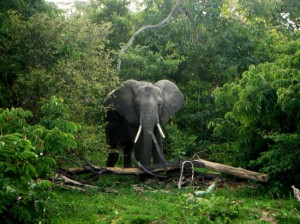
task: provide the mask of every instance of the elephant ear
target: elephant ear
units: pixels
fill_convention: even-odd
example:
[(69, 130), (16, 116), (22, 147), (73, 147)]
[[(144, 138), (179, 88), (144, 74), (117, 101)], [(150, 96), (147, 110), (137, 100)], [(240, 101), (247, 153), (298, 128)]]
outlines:
[(141, 84), (140, 82), (133, 80), (128, 80), (123, 83), (123, 85), (115, 90), (108, 94), (108, 96), (104, 99), (103, 104), (106, 107), (111, 106), (111, 108), (115, 110), (121, 115), (128, 121), (133, 124), (139, 125), (139, 117), (136, 111), (134, 104), (134, 89), (138, 88)]
[(168, 80), (161, 80), (154, 84), (154, 85), (159, 87), (161, 89), (163, 96), (163, 101), (164, 101), (162, 109), (160, 116), (161, 123), (163, 124), (167, 123), (170, 118), (179, 110), (180, 110), (183, 104), (184, 98), (178, 87), (172, 82)]

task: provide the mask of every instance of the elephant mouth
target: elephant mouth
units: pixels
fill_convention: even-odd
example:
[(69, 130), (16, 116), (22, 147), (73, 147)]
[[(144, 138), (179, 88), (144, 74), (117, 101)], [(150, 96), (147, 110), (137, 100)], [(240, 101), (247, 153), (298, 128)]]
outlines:
[[(140, 123), (139, 128), (136, 135), (134, 142), (135, 144), (137, 142), (140, 136), (142, 130), (142, 126)], [(156, 124), (158, 125), (156, 125), (158, 129), (160, 134), (161, 134), (162, 138), (165, 138), (165, 136), (159, 123)]]

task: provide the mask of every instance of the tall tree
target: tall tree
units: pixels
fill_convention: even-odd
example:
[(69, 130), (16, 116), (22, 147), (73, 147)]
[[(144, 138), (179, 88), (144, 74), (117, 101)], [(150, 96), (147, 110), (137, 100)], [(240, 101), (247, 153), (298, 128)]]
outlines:
[(0, 28), (0, 106), (4, 107), (15, 106), (18, 104), (13, 88), (13, 84), (19, 73), (25, 71), (29, 66), (23, 61), (24, 57), (23, 46), (21, 42), (22, 31), (26, 23), (26, 21), (36, 14), (44, 12), (50, 15), (54, 15), (58, 13), (57, 9), (47, 4), (42, 0), (35, 1), (29, 0), (11, 0), (13, 1), (4, 0), (0, 2), (0, 21), (1, 19)]

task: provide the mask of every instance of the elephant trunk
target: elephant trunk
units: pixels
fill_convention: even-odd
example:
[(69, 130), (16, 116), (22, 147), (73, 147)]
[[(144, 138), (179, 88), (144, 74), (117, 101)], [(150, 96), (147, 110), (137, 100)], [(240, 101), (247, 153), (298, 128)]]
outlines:
[[(136, 135), (134, 141), (134, 143), (139, 144), (141, 144), (141, 147), (137, 147), (139, 151), (136, 151), (136, 157), (140, 163), (144, 166), (147, 166), (151, 164), (151, 160), (154, 154), (153, 153), (153, 141), (151, 133), (154, 133), (154, 130), (157, 128), (160, 134), (164, 137), (164, 135), (159, 124), (158, 108), (156, 107), (149, 107), (148, 104), (153, 105), (151, 104), (146, 102), (142, 102), (146, 105), (140, 105), (140, 107), (144, 109), (140, 111), (140, 116), (141, 114), (139, 121), (140, 124)], [(138, 141), (139, 138), (143, 138)]]
[(152, 152), (152, 143), (153, 145), (152, 137), (150, 133), (153, 132), (155, 125), (155, 124), (151, 125), (144, 125), (143, 128), (143, 151), (139, 158), (141, 163), (143, 166), (147, 166), (151, 164)]

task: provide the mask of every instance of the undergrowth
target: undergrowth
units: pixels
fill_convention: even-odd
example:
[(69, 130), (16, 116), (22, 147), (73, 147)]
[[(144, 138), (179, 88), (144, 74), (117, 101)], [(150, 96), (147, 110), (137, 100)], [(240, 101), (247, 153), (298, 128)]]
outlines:
[(71, 190), (55, 189), (57, 197), (50, 204), (50, 214), (53, 218), (51, 223), (81, 223), (175, 223), (271, 223), (300, 223), (300, 217), (299, 213), (300, 205), (292, 196), (284, 199), (275, 199), (263, 193), (259, 194), (254, 185), (249, 186), (245, 183), (244, 187), (235, 188), (229, 187), (218, 188), (210, 194), (200, 197), (194, 196), (195, 188), (189, 187), (178, 190), (175, 183), (168, 184), (154, 180), (141, 180), (140, 178), (131, 176), (112, 176), (103, 176), (96, 182), (100, 190), (83, 192), (75, 190)]

